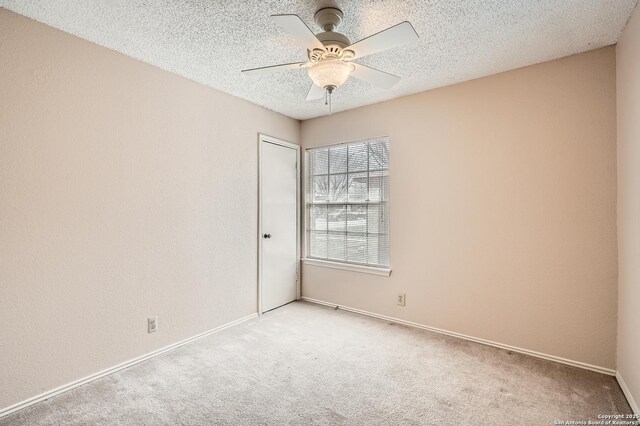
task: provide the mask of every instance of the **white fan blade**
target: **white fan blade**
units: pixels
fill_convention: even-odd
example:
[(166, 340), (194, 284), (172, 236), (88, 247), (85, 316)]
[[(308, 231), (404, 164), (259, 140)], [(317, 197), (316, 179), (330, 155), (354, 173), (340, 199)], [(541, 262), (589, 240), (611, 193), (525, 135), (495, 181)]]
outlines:
[(361, 40), (346, 48), (354, 51), (355, 55), (354, 59), (383, 51), (413, 42), (420, 38), (409, 21), (405, 21), (401, 23)]
[(318, 40), (313, 32), (309, 28), (297, 15), (289, 14), (282, 15), (271, 15), (271, 18), (281, 27), (302, 42), (303, 42), (307, 49), (312, 50), (315, 48), (325, 50), (324, 45)]
[(252, 75), (265, 74), (273, 72), (286, 70), (291, 69), (297, 69), (301, 68), (305, 66), (306, 62), (296, 62), (298, 63), (293, 63), (262, 67), (258, 68), (243, 70), (241, 72), (247, 75)]
[(325, 90), (314, 84), (312, 84), (307, 95), (306, 99), (307, 101), (312, 100), (322, 99), (325, 95)]
[(356, 78), (365, 81), (382, 88), (389, 89), (397, 83), (401, 78), (397, 76), (378, 70), (356, 63), (352, 63), (355, 68), (351, 75)]

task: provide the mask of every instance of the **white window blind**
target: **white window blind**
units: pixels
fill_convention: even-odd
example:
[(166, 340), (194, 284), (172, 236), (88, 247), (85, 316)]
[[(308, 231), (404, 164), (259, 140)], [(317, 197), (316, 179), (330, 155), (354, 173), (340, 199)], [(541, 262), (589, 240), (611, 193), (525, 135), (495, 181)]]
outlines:
[(389, 141), (386, 137), (364, 141), (337, 145), (308, 150), (307, 231), (307, 257), (311, 258), (378, 267), (389, 267)]

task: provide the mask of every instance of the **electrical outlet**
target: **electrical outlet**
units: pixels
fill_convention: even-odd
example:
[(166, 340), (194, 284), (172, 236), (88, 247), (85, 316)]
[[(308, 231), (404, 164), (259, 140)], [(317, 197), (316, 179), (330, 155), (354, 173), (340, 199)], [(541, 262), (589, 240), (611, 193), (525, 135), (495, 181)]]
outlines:
[(158, 329), (158, 315), (151, 317), (148, 318), (148, 333), (152, 333), (157, 331)]
[(401, 306), (405, 306), (405, 293), (399, 293), (397, 297), (397, 305)]

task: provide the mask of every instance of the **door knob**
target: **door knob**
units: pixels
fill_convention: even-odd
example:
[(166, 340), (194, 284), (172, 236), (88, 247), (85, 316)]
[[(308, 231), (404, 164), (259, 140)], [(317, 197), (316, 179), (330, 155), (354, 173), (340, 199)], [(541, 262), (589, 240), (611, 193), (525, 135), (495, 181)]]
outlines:
[(269, 234), (265, 233), (263, 236), (263, 238), (268, 239), (266, 238), (271, 238), (271, 234)]

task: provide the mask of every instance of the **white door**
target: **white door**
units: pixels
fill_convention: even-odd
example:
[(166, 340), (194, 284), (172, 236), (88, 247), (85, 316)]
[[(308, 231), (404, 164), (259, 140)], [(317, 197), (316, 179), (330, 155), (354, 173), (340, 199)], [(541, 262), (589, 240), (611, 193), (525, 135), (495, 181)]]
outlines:
[(264, 312), (278, 307), (297, 299), (298, 295), (297, 283), (299, 258), (298, 249), (298, 170), (299, 146), (261, 136), (260, 173), (260, 295), (261, 302), (260, 312)]

